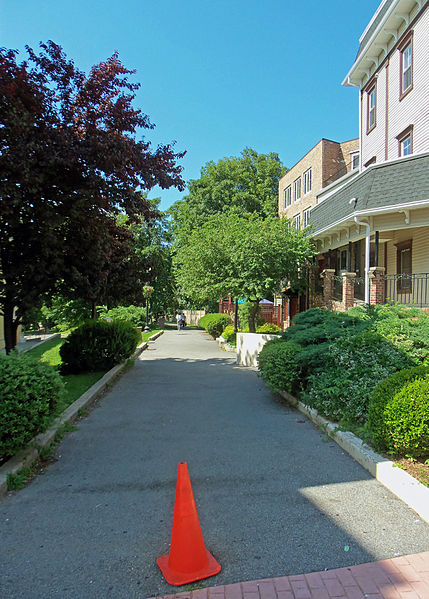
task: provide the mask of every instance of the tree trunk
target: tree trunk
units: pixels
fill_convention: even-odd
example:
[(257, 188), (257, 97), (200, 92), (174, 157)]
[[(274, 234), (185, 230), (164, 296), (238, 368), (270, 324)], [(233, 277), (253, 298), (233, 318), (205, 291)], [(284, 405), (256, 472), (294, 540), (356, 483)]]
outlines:
[(95, 320), (97, 318), (96, 305), (95, 301), (92, 301), (91, 304), (91, 318)]
[(14, 321), (14, 308), (13, 304), (9, 303), (5, 303), (3, 307), (4, 311), (4, 330), (5, 344), (6, 354), (8, 354), (16, 347), (17, 341), (17, 331), (19, 323)]
[(251, 310), (249, 311), (248, 320), (249, 328), (249, 332), (254, 333), (256, 332), (256, 326), (255, 321), (258, 310), (259, 304), (259, 299), (252, 301), (253, 306)]

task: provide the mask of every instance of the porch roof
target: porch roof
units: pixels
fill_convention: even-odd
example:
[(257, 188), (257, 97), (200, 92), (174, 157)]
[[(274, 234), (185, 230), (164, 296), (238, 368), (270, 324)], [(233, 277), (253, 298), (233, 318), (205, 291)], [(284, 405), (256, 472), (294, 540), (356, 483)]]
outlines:
[(429, 153), (425, 153), (375, 165), (369, 167), (313, 208), (310, 216), (311, 236), (317, 239), (345, 227), (354, 225), (354, 217), (363, 217), (395, 211), (410, 210), (429, 205)]

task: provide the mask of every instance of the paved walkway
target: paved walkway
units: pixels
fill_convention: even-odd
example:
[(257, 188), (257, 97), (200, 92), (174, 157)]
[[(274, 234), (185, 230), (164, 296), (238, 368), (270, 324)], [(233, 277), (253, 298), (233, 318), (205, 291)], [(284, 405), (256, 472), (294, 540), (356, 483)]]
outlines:
[(400, 557), (377, 562), (307, 574), (267, 579), (207, 588), (168, 596), (180, 599), (369, 599), (429, 599), (429, 551), (423, 553)]
[[(4, 599), (139, 599), (182, 591), (167, 584), (156, 565), (156, 558), (169, 550), (178, 462), (187, 461), (205, 543), (223, 568), (220, 574), (200, 584), (229, 594), (248, 587), (222, 586), (249, 580), (297, 576), (428, 551), (429, 527), (297, 411), (278, 403), (252, 369), (236, 367), (233, 355), (222, 352), (208, 336), (198, 331), (167, 331), (142, 356), (59, 447), (56, 462), (25, 489), (0, 501), (0, 596)], [(285, 590), (277, 592), (276, 599), (290, 599)]]

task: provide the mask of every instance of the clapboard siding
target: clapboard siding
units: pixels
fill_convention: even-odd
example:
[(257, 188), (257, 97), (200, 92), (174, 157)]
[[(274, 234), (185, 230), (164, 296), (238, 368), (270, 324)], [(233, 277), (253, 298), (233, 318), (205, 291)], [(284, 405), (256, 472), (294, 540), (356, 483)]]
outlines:
[(412, 269), (413, 273), (429, 273), (429, 236), (427, 227), (393, 231), (392, 240), (387, 242), (387, 274), (397, 274), (396, 244), (407, 240), (412, 239)]
[[(389, 47), (389, 60), (385, 61), (374, 75), (377, 88), (376, 127), (367, 135), (367, 113), (368, 97), (366, 89), (362, 94), (361, 101), (362, 165), (366, 164), (375, 155), (377, 163), (382, 162), (386, 159), (386, 137), (387, 139), (387, 160), (398, 158), (398, 141), (397, 136), (405, 130), (408, 126), (413, 125), (413, 153), (420, 153), (429, 151), (429, 11), (427, 7), (409, 30), (413, 30), (413, 89), (400, 102), (400, 55), (397, 42), (394, 49)], [(398, 39), (407, 31), (403, 23), (398, 32)], [(410, 18), (412, 20), (418, 10), (414, 8)], [(387, 114), (386, 111), (386, 92), (387, 94)]]

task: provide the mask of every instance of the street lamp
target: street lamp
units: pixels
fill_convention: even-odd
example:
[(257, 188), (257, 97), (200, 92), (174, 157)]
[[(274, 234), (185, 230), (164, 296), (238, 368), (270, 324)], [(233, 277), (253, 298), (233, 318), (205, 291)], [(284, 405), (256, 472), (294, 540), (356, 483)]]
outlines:
[(147, 284), (143, 286), (142, 291), (143, 298), (145, 299), (146, 303), (146, 325), (144, 329), (146, 332), (150, 330), (149, 323), (149, 300), (154, 290), (154, 289)]

